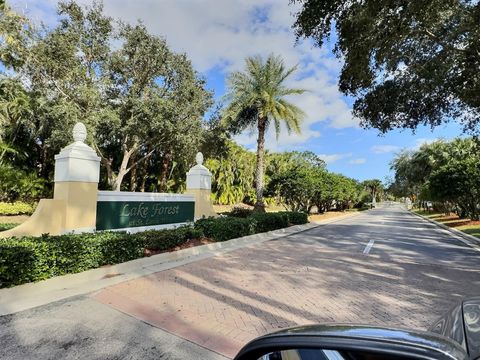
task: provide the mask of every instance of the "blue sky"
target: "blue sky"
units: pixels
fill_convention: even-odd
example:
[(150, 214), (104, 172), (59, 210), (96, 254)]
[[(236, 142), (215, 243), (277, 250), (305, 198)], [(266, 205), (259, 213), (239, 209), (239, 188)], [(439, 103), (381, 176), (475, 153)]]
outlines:
[[(293, 14), (296, 9), (290, 6), (287, 0), (104, 0), (105, 12), (110, 16), (134, 23), (140, 19), (152, 33), (165, 37), (170, 47), (176, 51), (187, 53), (197, 71), (207, 78), (208, 87), (214, 91), (217, 100), (224, 95), (226, 75), (231, 71), (242, 69), (245, 57), (257, 54), (266, 55), (273, 53), (281, 55), (289, 66), (298, 65), (298, 73), (289, 81), (291, 86), (307, 89), (308, 93), (289, 99), (304, 110), (307, 116), (302, 126), (302, 135), (289, 135), (284, 131), (277, 141), (272, 130), (267, 135), (267, 148), (273, 151), (294, 150), (310, 150), (326, 160), (328, 169), (361, 180), (372, 178), (384, 179), (389, 173), (389, 164), (395, 153), (404, 148), (414, 149), (423, 143), (442, 138), (448, 139), (461, 134), (461, 128), (454, 123), (437, 128), (432, 132), (429, 128), (419, 128), (414, 136), (411, 131), (395, 131), (379, 136), (376, 130), (359, 129), (358, 122), (351, 114), (352, 99), (346, 98), (338, 91), (337, 82), (342, 63), (331, 54), (332, 42), (328, 43), (321, 49), (314, 47), (309, 40), (296, 43), (291, 26), (294, 20)], [(23, 12), (37, 22), (51, 23), (55, 21), (56, 0), (9, 0), (10, 4), (18, 11)], [(253, 150), (255, 146), (255, 136), (247, 132), (236, 138), (237, 142)], [(86, 5), (90, 0), (79, 0)]]

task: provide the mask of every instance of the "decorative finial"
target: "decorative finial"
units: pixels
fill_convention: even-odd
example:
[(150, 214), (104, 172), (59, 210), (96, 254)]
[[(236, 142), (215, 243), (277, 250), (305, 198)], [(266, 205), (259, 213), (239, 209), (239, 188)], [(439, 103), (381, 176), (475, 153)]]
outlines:
[(204, 160), (203, 154), (200, 152), (199, 151), (196, 155), (196, 159), (197, 165), (202, 165)]
[(79, 142), (85, 142), (87, 134), (86, 126), (82, 123), (81, 122), (77, 122), (74, 126), (73, 131), (73, 135), (74, 141)]

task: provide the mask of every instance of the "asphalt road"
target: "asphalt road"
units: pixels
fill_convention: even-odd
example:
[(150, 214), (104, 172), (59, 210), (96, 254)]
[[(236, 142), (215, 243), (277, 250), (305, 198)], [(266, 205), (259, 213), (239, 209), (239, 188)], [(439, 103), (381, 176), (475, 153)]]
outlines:
[[(167, 306), (174, 313), (183, 308), (182, 300), (192, 300), (192, 289), (200, 295), (187, 305), (193, 312), (196, 304), (203, 313), (192, 321), (192, 327), (200, 328), (193, 321), (209, 321), (210, 326), (225, 329), (225, 333), (217, 336), (229, 337), (228, 318), (242, 317), (252, 307), (254, 320), (267, 330), (306, 322), (347, 321), (417, 328), (424, 328), (456, 301), (465, 296), (480, 295), (480, 253), (457, 239), (451, 234), (407, 212), (397, 205), (388, 205), (359, 215), (273, 241), (234, 251), (224, 256), (207, 259), (149, 277), (145, 280), (134, 281), (127, 287), (120, 285), (111, 289), (121, 298), (140, 294), (145, 299), (157, 288), (157, 310)], [(140, 321), (135, 313), (120, 312), (114, 302), (104, 304), (87, 295), (65, 300), (0, 318), (0, 359), (223, 359), (214, 345), (202, 347), (189, 340), (189, 336), (176, 336), (174, 328), (169, 332), (155, 326), (155, 321)], [(251, 337), (263, 332), (243, 319), (244, 333)], [(174, 300), (158, 297), (169, 288), (178, 295)], [(215, 317), (205, 317), (206, 295)], [(217, 316), (222, 309), (228, 311), (222, 323)], [(213, 294), (226, 293), (213, 301)], [(275, 307), (281, 308), (281, 312), (275, 313)]]

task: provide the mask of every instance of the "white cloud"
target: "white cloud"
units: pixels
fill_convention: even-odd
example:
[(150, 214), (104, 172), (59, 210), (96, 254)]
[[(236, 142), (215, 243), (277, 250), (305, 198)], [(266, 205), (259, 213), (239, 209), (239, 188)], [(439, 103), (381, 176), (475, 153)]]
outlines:
[[(295, 37), (291, 26), (294, 21), (295, 8), (288, 1), (268, 0), (231, 0), (227, 1), (209, 0), (165, 0), (161, 1), (143, 0), (104, 0), (105, 12), (110, 16), (132, 23), (140, 19), (152, 33), (165, 37), (168, 43), (174, 50), (187, 53), (197, 70), (204, 74), (213, 69), (224, 74), (243, 68), (245, 57), (257, 54), (266, 55), (273, 52), (282, 56), (289, 67), (298, 64), (299, 70), (295, 78), (290, 79), (289, 86), (309, 89), (307, 94), (293, 97), (290, 100), (305, 111), (306, 117), (301, 127), (303, 134), (289, 136), (284, 131), (277, 142), (273, 131), (268, 131), (266, 144), (270, 150), (291, 148), (319, 136), (319, 132), (311, 129), (313, 125), (323, 121), (332, 128), (340, 129), (358, 126), (358, 120), (353, 117), (349, 106), (337, 87), (337, 77), (342, 65), (327, 49), (314, 47), (310, 41), (300, 41), (295, 47)], [(56, 4), (55, 0), (42, 1), (31, 2), (30, 8), (37, 18), (51, 18)], [(247, 145), (253, 144), (255, 139), (244, 133), (238, 140)], [(21, 6), (25, 0), (12, 0), (12, 3)], [(79, 0), (85, 4), (90, 4), (92, 0)]]
[(341, 154), (317, 154), (319, 158), (320, 158), (326, 162), (328, 164), (330, 164), (342, 159), (349, 157), (350, 157), (354, 154), (350, 153), (345, 153)]
[(357, 165), (366, 163), (368, 161), (364, 158), (355, 158), (357, 159), (353, 159), (349, 161), (349, 164)]
[(374, 153), (376, 154), (380, 154), (394, 152), (400, 150), (400, 147), (395, 145), (374, 145), (376, 146), (372, 146), (370, 150)]

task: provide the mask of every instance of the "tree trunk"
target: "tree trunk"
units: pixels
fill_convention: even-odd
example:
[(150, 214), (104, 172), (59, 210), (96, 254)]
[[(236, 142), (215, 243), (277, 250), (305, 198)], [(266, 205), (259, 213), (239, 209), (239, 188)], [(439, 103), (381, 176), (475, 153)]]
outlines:
[(259, 212), (265, 212), (265, 206), (263, 197), (264, 185), (264, 152), (265, 134), (267, 122), (267, 118), (258, 118), (258, 134), (257, 145), (256, 168), (255, 180), (256, 184), (256, 202), (254, 206), (254, 211)]
[[(137, 187), (137, 165), (134, 165), (132, 168), (130, 176), (130, 190), (131, 192), (135, 192)], [(135, 154), (132, 158), (133, 163), (135, 160)]]
[(128, 173), (128, 169), (127, 168), (131, 155), (131, 151), (124, 150), (123, 158), (117, 175), (113, 183), (112, 190), (116, 191), (120, 191), (121, 189), (121, 185), (123, 181), (124, 176)]
[(162, 161), (161, 172), (158, 183), (158, 191), (161, 192), (166, 192), (167, 190), (168, 173), (172, 157), (172, 153), (168, 150), (164, 155)]

